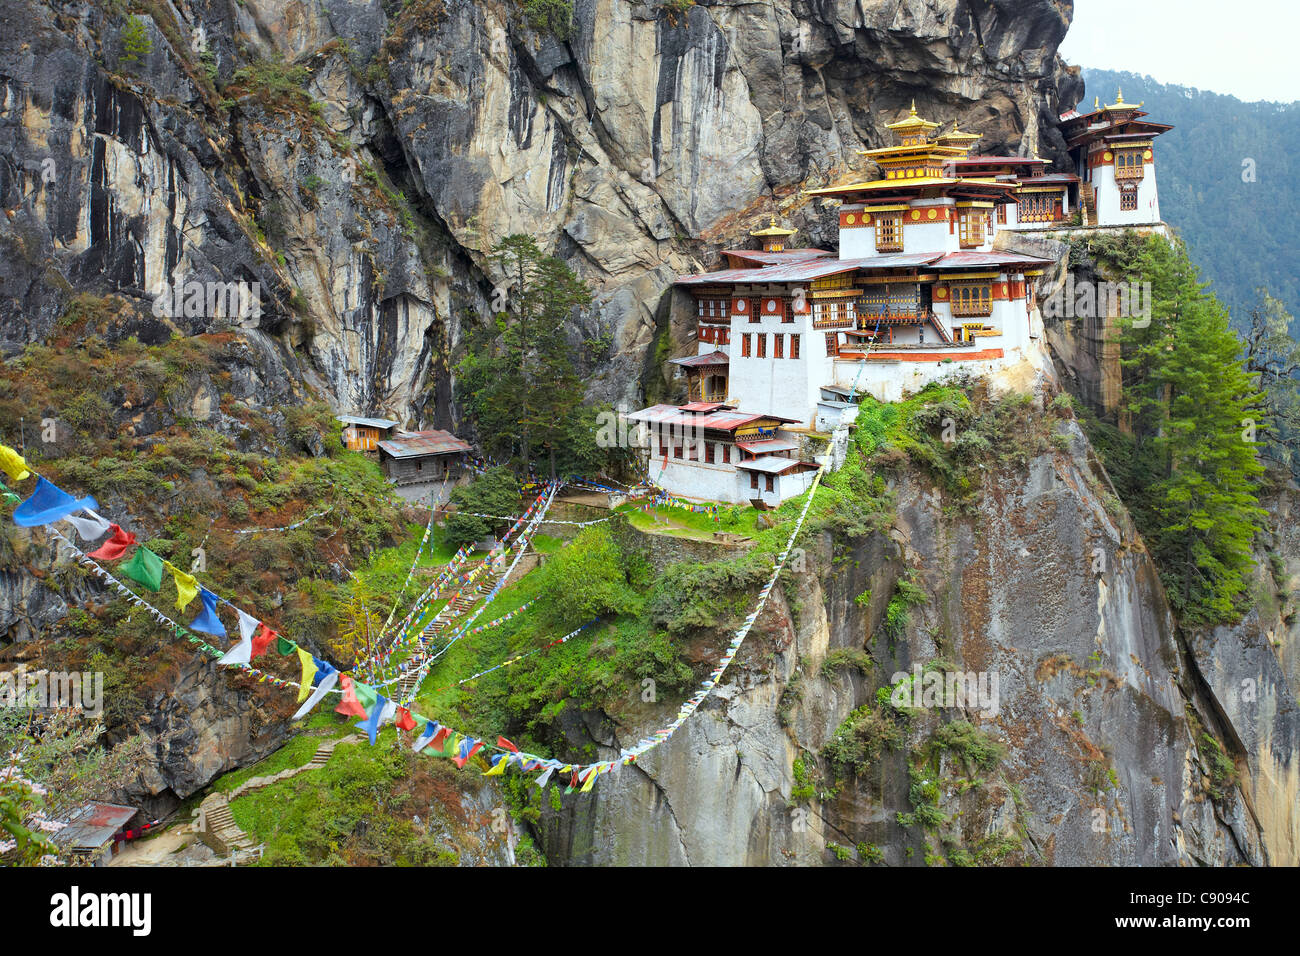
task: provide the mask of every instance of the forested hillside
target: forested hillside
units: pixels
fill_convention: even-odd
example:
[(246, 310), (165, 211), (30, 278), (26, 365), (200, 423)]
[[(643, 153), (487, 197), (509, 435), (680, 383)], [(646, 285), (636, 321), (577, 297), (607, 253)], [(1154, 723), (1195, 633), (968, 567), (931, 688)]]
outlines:
[(1300, 105), (1265, 102), (1245, 103), (1231, 96), (1160, 82), (1136, 74), (1084, 68), (1086, 95), (1080, 107), (1090, 107), (1096, 96), (1104, 103), (1114, 102), (1117, 85), (1122, 88), (1126, 102), (1142, 102), (1154, 121), (1173, 124), (1175, 128), (1159, 138), (1157, 169), (1162, 217), (1182, 232), (1205, 279), (1212, 281), (1215, 294), (1230, 307), (1234, 326), (1244, 327), (1247, 310), (1257, 303), (1256, 287), (1265, 285), (1284, 302), (1293, 316), (1300, 305), (1300, 282), (1294, 265), (1300, 246), (1300, 194), (1295, 183), (1294, 146), (1300, 143)]

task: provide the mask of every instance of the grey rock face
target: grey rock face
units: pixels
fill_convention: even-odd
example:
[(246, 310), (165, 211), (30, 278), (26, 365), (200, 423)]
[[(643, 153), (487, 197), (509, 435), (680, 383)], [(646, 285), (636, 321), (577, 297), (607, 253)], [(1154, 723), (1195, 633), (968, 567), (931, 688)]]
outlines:
[[(796, 615), (779, 587), (722, 690), (666, 743), (565, 809), (543, 817), (544, 844), (553, 862), (773, 865), (835, 862), (827, 845), (875, 844), (891, 865), (921, 864), (948, 841), (972, 851), (1010, 840), (1017, 860), (1048, 865), (1171, 865), (1257, 863), (1287, 858), (1295, 804), (1282, 786), (1261, 799), (1258, 786), (1229, 787), (1218, 801), (1207, 797), (1208, 764), (1194, 735), (1208, 705), (1199, 689), (1201, 665), (1186, 662), (1154, 568), (1125, 517), (1108, 512), (1101, 479), (1088, 464), (1086, 439), (1069, 423), (1070, 451), (1038, 455), (1025, 469), (989, 477), (973, 518), (953, 517), (936, 491), (911, 481), (900, 485), (898, 515), (890, 534), (861, 541), (847, 553), (822, 540), (811, 573), (793, 576)], [(813, 798), (793, 796), (795, 759), (817, 769), (817, 756), (853, 709), (874, 702), (877, 688), (940, 656), (958, 670), (999, 676), (996, 714), (971, 706), (922, 710), (901, 747), (886, 750), (865, 776), (849, 778), (834, 792), (824, 771)], [(971, 775), (945, 756), (939, 764), (937, 805), (953, 821), (936, 833), (902, 823), (897, 815), (910, 813), (910, 756), (940, 725), (965, 719), (1007, 748), (998, 770)], [(909, 567), (930, 597), (896, 643), (882, 634), (881, 617), (895, 581)], [(1294, 707), (1284, 729), (1274, 722), (1258, 728), (1272, 743), (1258, 755), (1262, 775), (1294, 772)], [(833, 649), (865, 647), (876, 663), (871, 675), (821, 669)], [(1232, 648), (1222, 647), (1222, 671), (1234, 677), (1263, 668), (1263, 699), (1279, 699), (1276, 668), (1230, 660)], [(619, 744), (633, 740), (659, 724), (650, 718), (618, 731)], [(868, 608), (854, 600), (870, 588)]]

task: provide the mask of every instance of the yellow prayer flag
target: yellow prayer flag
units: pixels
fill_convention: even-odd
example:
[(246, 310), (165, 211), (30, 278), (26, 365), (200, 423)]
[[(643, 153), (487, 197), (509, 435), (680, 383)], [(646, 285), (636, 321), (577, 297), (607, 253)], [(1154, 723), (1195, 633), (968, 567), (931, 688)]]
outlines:
[(490, 776), (503, 775), (508, 761), (506, 756), (502, 755), (500, 760), (487, 771), (483, 773), (483, 776)]
[(302, 665), (302, 677), (298, 699), (300, 703), (308, 697), (312, 690), (312, 683), (318, 669), (311, 654), (299, 647), (297, 651)]
[(594, 767), (588, 774), (585, 784), (581, 788), (580, 792), (585, 793), (591, 790), (598, 775)]
[(3, 469), (12, 481), (17, 482), (21, 481), (30, 476), (25, 460), (17, 451), (6, 445), (0, 444), (0, 469)]
[(165, 562), (167, 566), (173, 575), (178, 594), (177, 601), (177, 607), (183, 611), (186, 605), (198, 595), (198, 585), (196, 580), (192, 575), (181, 570), (169, 562)]

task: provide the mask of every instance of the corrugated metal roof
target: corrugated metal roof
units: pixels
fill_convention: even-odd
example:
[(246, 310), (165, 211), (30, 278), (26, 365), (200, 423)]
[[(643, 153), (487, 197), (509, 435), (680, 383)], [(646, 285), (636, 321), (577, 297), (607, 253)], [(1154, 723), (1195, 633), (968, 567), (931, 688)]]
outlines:
[(444, 430), (428, 430), (418, 432), (404, 433), (394, 438), (378, 442), (378, 447), (393, 458), (406, 458), (469, 452), (472, 446)]
[(399, 422), (393, 420), (355, 416), (336, 416), (336, 420), (346, 424), (360, 425), (382, 429), (389, 429), (397, 426)]
[(945, 254), (928, 268), (939, 270), (1016, 266), (1045, 266), (1053, 264), (1053, 260), (1043, 259), (1037, 257), (994, 252), (961, 251)]
[(86, 804), (74, 811), (68, 818), (66, 827), (54, 834), (53, 839), (56, 844), (73, 849), (97, 849), (112, 839), (115, 833), (137, 814), (137, 808), (106, 803), (94, 802)]
[(1001, 163), (1006, 164), (1046, 164), (1050, 161), (1045, 159), (1011, 156), (985, 155), (976, 155), (947, 161), (953, 165), (984, 165)]
[(723, 402), (692, 402), (681, 406), (682, 411), (701, 412), (710, 412), (720, 410), (731, 410), (735, 406), (730, 406)]
[(1030, 177), (1021, 177), (1019, 181), (1021, 185), (1048, 184), (1077, 182), (1080, 178), (1076, 175), (1067, 173), (1051, 173)]
[(736, 467), (740, 470), (760, 472), (766, 474), (780, 474), (797, 469), (818, 468), (816, 464), (800, 460), (770, 456), (766, 456), (752, 461), (744, 461), (737, 463)]
[(766, 264), (775, 264), (806, 260), (834, 255), (831, 252), (815, 248), (800, 248), (777, 251), (746, 250), (734, 249), (722, 250), (725, 255)]
[(665, 425), (732, 431), (758, 420), (768, 420), (791, 424), (797, 420), (768, 414), (743, 413), (728, 408), (706, 413), (689, 412), (678, 406), (659, 404), (627, 415), (627, 420)]
[(926, 265), (941, 257), (942, 252), (924, 253), (900, 253), (848, 259), (814, 260), (770, 266), (757, 269), (730, 269), (681, 277), (676, 280), (677, 285), (704, 285), (718, 283), (733, 283), (756, 284), (797, 282), (810, 280), (862, 268), (906, 268)]
[(752, 442), (737, 442), (737, 446), (746, 452), (757, 455), (769, 455), (779, 452), (797, 450), (799, 446), (797, 442), (779, 439), (769, 439)]
[(669, 360), (671, 363), (686, 367), (705, 367), (722, 366), (730, 364), (728, 354), (716, 349), (715, 352)]

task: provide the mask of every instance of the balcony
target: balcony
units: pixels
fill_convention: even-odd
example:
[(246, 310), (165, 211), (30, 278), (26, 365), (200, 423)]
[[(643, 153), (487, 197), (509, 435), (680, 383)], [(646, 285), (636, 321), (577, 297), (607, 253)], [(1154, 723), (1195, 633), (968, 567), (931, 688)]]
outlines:
[(1117, 181), (1141, 181), (1144, 177), (1144, 165), (1128, 165), (1122, 166), (1116, 165), (1114, 174)]

